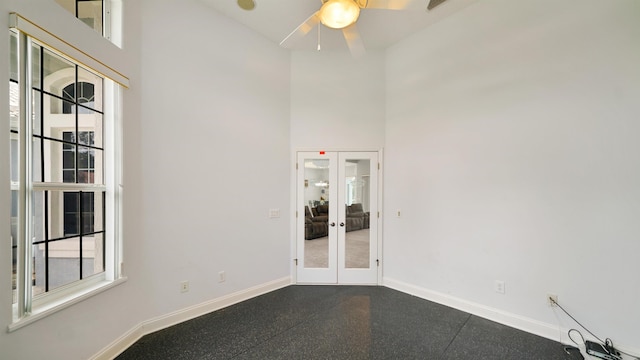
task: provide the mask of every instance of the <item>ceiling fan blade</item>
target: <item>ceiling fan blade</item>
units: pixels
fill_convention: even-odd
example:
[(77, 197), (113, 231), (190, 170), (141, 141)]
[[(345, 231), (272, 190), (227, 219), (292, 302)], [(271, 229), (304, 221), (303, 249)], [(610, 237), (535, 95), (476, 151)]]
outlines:
[(362, 56), (366, 53), (364, 45), (358, 31), (355, 23), (343, 29), (342, 28), (344, 37), (346, 41), (350, 51), (353, 57), (358, 58)]
[(432, 9), (446, 1), (447, 0), (430, 0), (429, 4), (427, 8), (428, 10), (432, 10)]
[(283, 40), (281, 41), (280, 46), (285, 47), (285, 48), (293, 44), (298, 40), (302, 38), (306, 35), (315, 27), (320, 23), (320, 19), (319, 15), (320, 11), (317, 11), (301, 24), (291, 33)]
[(418, 9), (423, 9), (425, 0), (359, 0), (364, 3), (364, 8), (371, 9), (380, 9), (395, 10)]

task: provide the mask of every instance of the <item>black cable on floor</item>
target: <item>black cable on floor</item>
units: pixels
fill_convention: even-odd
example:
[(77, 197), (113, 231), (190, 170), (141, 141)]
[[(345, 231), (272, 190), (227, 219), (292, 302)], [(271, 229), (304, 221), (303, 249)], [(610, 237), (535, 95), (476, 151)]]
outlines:
[(559, 307), (562, 311), (572, 319), (580, 326), (590, 334), (593, 336), (603, 344), (605, 344), (606, 343), (602, 340), (583, 325), (576, 319), (566, 310), (556, 301), (552, 298), (550, 296), (549, 300)]
[[(557, 306), (568, 316), (573, 320), (581, 327), (594, 337), (604, 346), (607, 351), (611, 352), (614, 348), (612, 340), (608, 338), (604, 341), (597, 336), (593, 333), (587, 328), (583, 325), (566, 310), (555, 300), (549, 296), (550, 301)], [(571, 337), (571, 332), (574, 331), (578, 332), (582, 338), (584, 344), (585, 340), (581, 333), (575, 329), (570, 329), (568, 336), (576, 345), (580, 345)], [(640, 358), (619, 350), (615, 349), (619, 353), (621, 353), (631, 357), (637, 360), (640, 360)], [(565, 353), (567, 350), (565, 348)]]

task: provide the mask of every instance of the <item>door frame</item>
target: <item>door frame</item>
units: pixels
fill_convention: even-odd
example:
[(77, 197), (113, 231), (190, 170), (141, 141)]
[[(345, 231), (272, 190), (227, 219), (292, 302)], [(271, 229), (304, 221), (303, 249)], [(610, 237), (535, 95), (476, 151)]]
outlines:
[[(384, 251), (384, 241), (383, 214), (384, 204), (383, 200), (384, 178), (384, 149), (355, 149), (333, 148), (317, 148), (296, 148), (291, 152), (290, 159), (291, 168), (290, 177), (290, 219), (292, 219), (290, 223), (290, 268), (291, 284), (298, 284), (297, 273), (297, 256), (298, 252), (297, 243), (297, 215), (304, 216), (304, 214), (297, 214), (297, 176), (298, 172), (296, 168), (298, 156), (298, 152), (319, 152), (323, 151), (330, 152), (378, 152), (378, 184), (377, 195), (378, 210), (376, 216), (369, 221), (377, 221), (378, 230), (377, 235), (378, 264), (377, 269), (377, 285), (383, 285)], [(356, 284), (347, 284), (350, 285), (358, 285)]]

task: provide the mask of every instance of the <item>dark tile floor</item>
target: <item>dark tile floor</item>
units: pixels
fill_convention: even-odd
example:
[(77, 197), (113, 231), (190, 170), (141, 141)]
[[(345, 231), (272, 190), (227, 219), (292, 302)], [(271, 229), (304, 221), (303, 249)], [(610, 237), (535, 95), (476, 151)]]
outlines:
[(336, 359), (516, 359), (583, 359), (579, 353), (568, 355), (561, 344), (474, 316), (464, 312), (383, 287), (361, 286), (290, 286), (145, 336), (120, 355), (117, 360), (140, 359)]

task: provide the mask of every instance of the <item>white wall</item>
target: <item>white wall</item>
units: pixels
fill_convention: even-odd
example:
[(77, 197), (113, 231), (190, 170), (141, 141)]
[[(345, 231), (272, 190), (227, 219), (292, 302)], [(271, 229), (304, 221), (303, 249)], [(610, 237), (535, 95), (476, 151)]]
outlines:
[[(632, 0), (600, 1), (593, 0), (533, 1), (483, 0), (391, 48), (386, 56), (387, 108), (385, 155), (385, 278), (543, 323), (557, 325), (559, 320), (545, 303), (546, 293), (555, 293), (563, 305), (594, 332), (624, 346), (640, 349), (640, 275), (640, 221), (640, 161), (640, 121), (640, 2)], [(493, 291), (494, 279), (507, 282), (504, 296)], [(578, 326), (558, 314), (562, 327)], [(402, 218), (395, 218), (395, 209), (402, 209)]]
[[(154, 295), (154, 314), (161, 314), (289, 275), (288, 204), (289, 138), (289, 53), (283, 49), (195, 1), (149, 1), (144, 2), (142, 10), (142, 71), (143, 85), (142, 106), (141, 165), (144, 178), (142, 221), (145, 230), (143, 262), (136, 264)], [(180, 280), (190, 280), (191, 290), (187, 297), (176, 292)], [(276, 219), (267, 219), (269, 208), (279, 208), (283, 217)], [(226, 271), (227, 281), (221, 285), (217, 282), (218, 271)]]
[[(303, 150), (377, 150), (382, 148), (384, 144), (385, 98), (385, 83), (384, 79), (385, 63), (384, 52), (369, 51), (362, 57), (355, 59), (348, 53), (320, 51), (293, 51), (291, 55), (290, 127), (291, 163), (295, 163), (295, 152)], [(290, 205), (293, 210), (297, 207), (295, 188), (290, 190)], [(292, 166), (290, 173), (290, 180), (293, 185), (296, 181), (296, 172)], [(290, 252), (292, 258), (296, 256), (295, 241), (292, 241)], [(293, 237), (296, 233), (295, 222), (289, 227)], [(295, 278), (296, 269), (292, 266), (291, 271)]]
[(384, 143), (385, 94), (384, 81), (384, 53), (370, 51), (363, 57), (355, 59), (349, 54), (336, 52), (294, 51), (291, 57), (291, 141), (292, 149), (356, 150), (376, 150), (382, 147)]
[[(123, 2), (125, 15), (124, 48), (113, 61), (123, 67), (131, 78), (131, 88), (125, 92), (124, 159), (124, 270), (129, 279), (126, 283), (11, 333), (0, 331), (1, 358), (22, 359), (87, 359), (143, 321), (261, 284), (289, 276), (289, 203), (289, 53), (195, 1), (147, 1)], [(74, 21), (51, 0), (0, 2), (0, 25), (8, 28), (6, 16), (9, 11), (18, 11), (26, 18), (45, 25), (49, 29), (74, 38)], [(0, 121), (0, 169), (8, 169), (8, 121)], [(0, 251), (0, 268), (7, 269), (0, 276), (0, 288), (10, 289), (10, 251)], [(5, 290), (0, 300), (0, 325), (5, 326), (11, 322), (11, 294)], [(268, 208), (279, 208), (283, 217), (267, 219)], [(181, 280), (190, 280), (190, 292), (183, 294), (178, 289)], [(0, 204), (9, 204), (9, 186), (0, 193)], [(216, 273), (226, 270), (227, 281), (219, 285)], [(9, 234), (8, 221), (0, 221), (0, 233)], [(9, 219), (8, 206), (0, 206), (0, 217)], [(0, 56), (0, 69), (8, 69), (7, 56)], [(7, 101), (0, 101), (0, 114), (8, 114)], [(8, 83), (8, 71), (0, 71), (0, 82)], [(8, 48), (7, 36), (0, 36), (0, 48)], [(9, 174), (3, 170), (0, 178), (7, 185)], [(0, 96), (8, 98), (7, 87), (0, 87)]]

